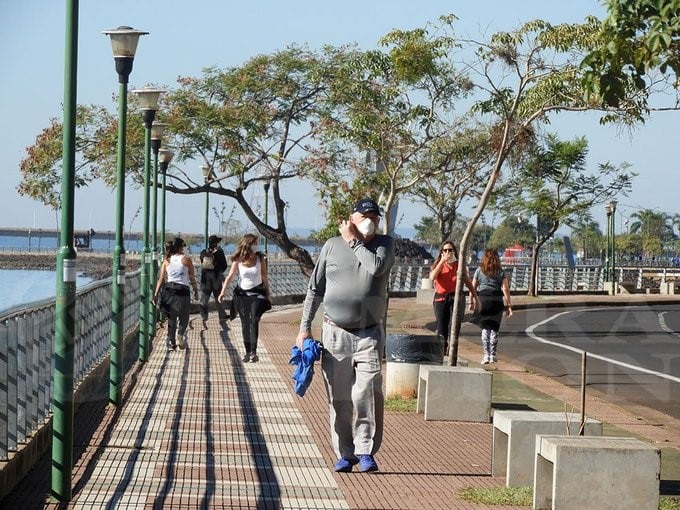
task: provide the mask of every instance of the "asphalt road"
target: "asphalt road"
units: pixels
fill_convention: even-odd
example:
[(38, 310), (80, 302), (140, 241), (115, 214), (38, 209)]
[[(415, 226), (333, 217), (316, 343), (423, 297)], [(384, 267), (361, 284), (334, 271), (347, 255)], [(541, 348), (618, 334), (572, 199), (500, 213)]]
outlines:
[(583, 308), (517, 310), (511, 319), (504, 318), (501, 328), (501, 340), (499, 346), (499, 356), (516, 362), (535, 372), (554, 378), (563, 384), (578, 388), (581, 384), (582, 352), (587, 352), (586, 367), (588, 391), (620, 405), (639, 405), (658, 410), (680, 420), (680, 305), (657, 305), (614, 307), (599, 307), (591, 305)]

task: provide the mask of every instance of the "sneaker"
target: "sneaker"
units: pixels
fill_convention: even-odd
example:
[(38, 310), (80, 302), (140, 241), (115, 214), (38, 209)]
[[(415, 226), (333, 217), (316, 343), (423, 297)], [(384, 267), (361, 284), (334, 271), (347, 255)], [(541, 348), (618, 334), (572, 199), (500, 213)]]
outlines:
[(176, 341), (180, 349), (185, 349), (186, 345), (186, 333), (182, 335), (178, 333), (176, 336)]
[(340, 458), (334, 466), (334, 472), (351, 472), (354, 465), (360, 462), (355, 458), (349, 459), (342, 457), (344, 458)]
[(369, 472), (378, 471), (378, 466), (374, 459), (372, 455), (359, 455), (359, 464), (361, 472)]
[(170, 351), (174, 351), (176, 349), (176, 345), (168, 341), (167, 343), (166, 341), (167, 350)]
[(243, 356), (242, 361), (242, 362), (246, 363), (250, 361), (251, 358), (249, 357), (251, 356), (250, 353), (247, 353)]
[(258, 355), (256, 353), (252, 353), (250, 357), (250, 362), (255, 363), (259, 361)]
[(495, 355), (491, 355), (489, 358), (489, 362), (492, 363), (496, 363), (497, 361), (497, 357)]
[(490, 356), (487, 354), (485, 354), (482, 359), (481, 362), (481, 364), (488, 364), (490, 361)]

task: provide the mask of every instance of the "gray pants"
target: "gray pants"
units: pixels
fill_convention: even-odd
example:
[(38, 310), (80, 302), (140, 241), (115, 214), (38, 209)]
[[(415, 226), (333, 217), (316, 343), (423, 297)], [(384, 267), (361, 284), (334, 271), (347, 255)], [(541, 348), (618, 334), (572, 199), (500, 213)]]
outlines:
[(364, 330), (349, 332), (333, 324), (323, 322), (323, 344), (322, 367), (329, 401), (331, 437), (332, 445), (338, 458), (352, 458), (356, 455), (374, 455), (379, 449), (382, 441), (384, 418), (384, 399), (382, 383), (381, 361), (385, 338), (382, 326), (378, 325)]

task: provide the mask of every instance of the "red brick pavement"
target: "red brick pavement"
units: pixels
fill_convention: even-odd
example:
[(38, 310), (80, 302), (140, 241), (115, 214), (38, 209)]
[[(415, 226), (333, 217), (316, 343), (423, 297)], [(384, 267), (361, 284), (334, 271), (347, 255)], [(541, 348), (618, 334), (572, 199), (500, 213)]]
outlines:
[[(368, 474), (354, 473), (332, 474), (349, 507), (357, 509), (480, 509), (486, 506), (464, 502), (457, 494), (464, 487), (502, 487), (505, 481), (491, 476), (491, 423), (426, 422), (420, 414), (387, 411), (383, 446), (376, 458), (380, 466), (380, 472)], [(261, 363), (271, 363), (278, 373), (281, 387), (271, 388), (274, 393), (289, 392), (330, 473), (335, 459), (330, 446), (327, 403), (320, 372), (304, 398), (298, 398), (293, 393), (291, 376), (292, 368), (288, 363), (292, 343), (298, 329), (300, 308), (276, 309), (263, 318), (260, 335), (265, 355), (261, 356)], [(74, 493), (80, 491), (104, 445), (109, 441), (109, 433), (118, 418), (118, 411), (106, 405), (106, 384), (102, 399), (95, 398), (79, 409), (76, 418), (77, 425), (90, 424), (88, 431), (77, 433), (75, 446)], [(49, 490), (49, 458), (46, 458), (14, 492), (0, 503), (1, 508), (77, 508), (73, 506), (46, 503)], [(403, 318), (410, 327), (419, 328), (431, 320), (431, 306), (416, 305), (413, 299), (391, 300), (390, 308), (401, 312), (392, 317), (392, 327), (398, 327)], [(173, 472), (175, 486), (180, 488), (175, 500), (165, 501), (167, 508), (194, 508), (199, 502), (193, 497), (196, 473), (190, 469)], [(523, 381), (549, 394), (559, 393), (569, 400), (574, 394), (561, 392), (560, 385), (524, 374)], [(134, 366), (126, 379), (125, 392), (132, 392), (144, 371), (158, 369), (147, 363), (144, 367)], [(479, 354), (475, 345), (461, 342), (460, 357), (474, 359)], [(640, 421), (603, 404), (611, 420)], [(220, 477), (241, 476), (242, 471), (229, 466), (228, 471), (220, 471)], [(499, 362), (499, 369), (507, 372), (521, 374), (522, 370)], [(215, 499), (209, 508), (234, 508), (225, 502)], [(216, 317), (211, 317), (208, 333), (218, 335)], [(197, 383), (200, 379), (197, 367), (188, 366), (187, 370)], [(635, 430), (642, 435), (655, 429), (652, 423), (649, 428)], [(665, 441), (675, 442), (675, 436), (670, 436), (666, 427)], [(257, 508), (247, 504), (254, 499), (244, 499), (244, 508)], [(188, 413), (192, 403), (188, 401), (184, 404)], [(493, 506), (499, 510), (517, 507)], [(232, 327), (238, 327), (237, 320)]]
[[(387, 411), (385, 419), (385, 428), (382, 448), (376, 456), (380, 471), (376, 473), (333, 473), (352, 509), (480, 509), (486, 506), (466, 502), (456, 495), (464, 487), (503, 487), (505, 480), (491, 477), (491, 445), (492, 429), (490, 423), (474, 423), (425, 421), (421, 414)], [(299, 309), (291, 312), (267, 315), (262, 323), (260, 332), (272, 360), (284, 379), (290, 379), (292, 370), (288, 363), (292, 343), (299, 328)], [(330, 444), (328, 406), (321, 374), (317, 373), (305, 397), (297, 399), (297, 404), (330, 469), (336, 460)], [(518, 507), (492, 506), (499, 510)]]

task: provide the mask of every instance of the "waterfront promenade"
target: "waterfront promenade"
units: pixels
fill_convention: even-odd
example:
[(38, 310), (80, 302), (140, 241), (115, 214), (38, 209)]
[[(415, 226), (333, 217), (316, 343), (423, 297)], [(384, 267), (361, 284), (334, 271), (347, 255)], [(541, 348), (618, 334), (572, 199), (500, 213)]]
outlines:
[[(163, 329), (159, 331), (148, 363), (133, 365), (126, 378), (123, 404), (118, 410), (106, 405), (106, 398), (91, 400), (77, 411), (73, 500), (67, 506), (49, 502), (49, 458), (45, 458), (18, 488), (0, 503), (1, 509), (36, 508), (168, 508), (317, 509), (334, 508), (369, 509), (509, 509), (517, 506), (486, 506), (465, 501), (459, 493), (463, 488), (500, 488), (505, 480), (491, 476), (491, 423), (427, 422), (415, 412), (387, 411), (384, 446), (376, 457), (381, 469), (378, 473), (332, 473), (334, 458), (329, 444), (328, 413), (320, 372), (304, 398), (297, 397), (292, 390), (290, 349), (299, 326), (300, 306), (278, 306), (264, 316), (260, 332), (259, 363), (241, 363), (243, 350), (238, 319), (222, 330), (214, 312), (204, 330), (198, 317), (193, 315), (188, 350), (168, 352), (163, 348)], [(526, 371), (501, 359), (494, 371), (494, 408), (515, 403), (541, 410), (554, 410), (567, 405), (580, 408), (579, 392)], [(634, 435), (664, 446), (664, 456), (672, 457), (680, 446), (680, 424), (673, 420), (647, 420), (591, 396), (587, 402), (588, 416), (605, 421), (609, 431)], [(417, 304), (415, 298), (391, 299), (388, 322), (390, 332), (429, 332), (433, 318), (431, 304)], [(514, 307), (541, 305), (585, 304), (583, 296), (546, 298), (539, 303), (528, 303), (528, 298), (514, 296)], [(475, 335), (462, 338), (458, 355), (475, 366), (480, 354)], [(612, 299), (644, 302), (645, 296), (616, 297), (592, 296), (587, 299), (604, 303)], [(663, 479), (680, 480), (680, 471), (673, 467), (661, 474)], [(652, 299), (678, 302), (673, 296), (659, 296)]]

